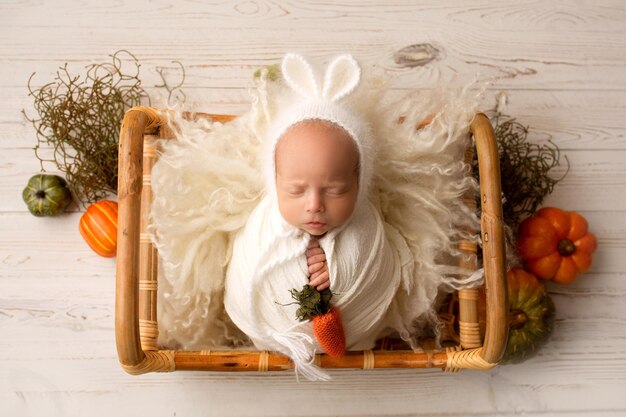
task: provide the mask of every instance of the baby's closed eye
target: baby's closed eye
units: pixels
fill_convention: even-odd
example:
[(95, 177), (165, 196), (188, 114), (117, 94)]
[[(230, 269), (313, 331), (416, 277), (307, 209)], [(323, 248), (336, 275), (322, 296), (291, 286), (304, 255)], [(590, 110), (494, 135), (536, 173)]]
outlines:
[(345, 194), (350, 190), (346, 187), (330, 187), (332, 188), (328, 188), (324, 191), (329, 195), (341, 195)]
[(303, 187), (290, 187), (286, 190), (289, 195), (294, 196), (299, 196), (304, 194), (305, 192), (305, 188)]

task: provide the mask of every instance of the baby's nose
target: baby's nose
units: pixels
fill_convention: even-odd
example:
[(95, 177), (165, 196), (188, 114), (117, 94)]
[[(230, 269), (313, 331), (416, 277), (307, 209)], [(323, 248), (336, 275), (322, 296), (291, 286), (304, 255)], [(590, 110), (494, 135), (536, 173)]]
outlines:
[(307, 205), (306, 210), (313, 213), (322, 212), (324, 209), (323, 199), (321, 193), (314, 191), (309, 193), (307, 200)]

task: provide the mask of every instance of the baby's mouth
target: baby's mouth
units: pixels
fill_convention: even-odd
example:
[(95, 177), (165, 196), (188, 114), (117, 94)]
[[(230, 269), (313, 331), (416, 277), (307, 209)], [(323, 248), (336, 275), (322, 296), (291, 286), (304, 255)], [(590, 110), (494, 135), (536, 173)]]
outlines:
[(322, 222), (314, 221), (310, 222), (307, 222), (306, 225), (314, 229), (320, 229), (326, 226), (326, 224)]

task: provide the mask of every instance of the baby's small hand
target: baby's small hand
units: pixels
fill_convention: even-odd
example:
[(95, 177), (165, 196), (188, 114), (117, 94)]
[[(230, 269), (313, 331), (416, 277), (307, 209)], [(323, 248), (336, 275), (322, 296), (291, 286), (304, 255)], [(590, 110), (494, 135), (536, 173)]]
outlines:
[(308, 269), (309, 274), (311, 274), (309, 280), (309, 285), (315, 287), (318, 291), (322, 291), (330, 286), (329, 274), (325, 254), (323, 250), (319, 245), (318, 239), (312, 239), (310, 244), (306, 252)]
[(323, 267), (326, 260), (325, 254), (323, 250), (319, 245), (318, 239), (312, 239), (305, 253), (307, 259), (308, 271), (310, 275), (316, 273)]

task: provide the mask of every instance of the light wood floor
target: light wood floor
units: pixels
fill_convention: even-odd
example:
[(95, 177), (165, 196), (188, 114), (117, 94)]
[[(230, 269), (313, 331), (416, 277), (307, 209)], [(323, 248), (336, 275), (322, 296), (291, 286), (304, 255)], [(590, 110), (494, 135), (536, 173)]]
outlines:
[[(0, 3), (0, 196), (0, 411), (1, 416), (295, 416), (422, 415), (467, 416), (504, 415), (589, 416), (626, 415), (626, 3), (619, 1), (467, 1), (312, 2), (271, 0), (211, 1), (139, 0), (133, 1), (5, 0)], [(496, 93), (505, 92), (509, 101), (504, 110), (532, 128), (532, 139), (542, 143), (550, 137), (570, 159), (570, 173), (546, 203), (584, 214), (600, 241), (591, 271), (569, 286), (548, 286), (557, 307), (555, 335), (537, 357), (521, 365), (501, 366), (488, 373), (443, 374), (439, 371), (335, 371), (331, 383), (296, 383), (292, 373), (241, 375), (194, 373), (154, 374), (131, 378), (118, 367), (113, 330), (115, 260), (99, 258), (83, 242), (77, 230), (80, 209), (58, 218), (35, 218), (27, 212), (20, 192), (39, 166), (32, 150), (36, 140), (33, 129), (19, 111), (33, 108), (25, 84), (33, 71), (35, 86), (51, 80), (57, 68), (67, 61), (76, 74), (88, 64), (103, 61), (117, 49), (129, 49), (140, 59), (143, 83), (153, 95), (159, 93), (158, 67), (174, 85), (181, 74), (173, 60), (182, 62), (188, 72), (184, 88), (188, 103), (215, 114), (245, 111), (249, 78), (256, 68), (278, 62), (283, 53), (297, 50), (316, 57), (351, 51), (362, 62), (398, 79), (398, 88), (428, 88), (457, 74), (460, 79), (493, 79), (485, 100), (485, 108), (493, 107)], [(395, 63), (400, 50), (413, 45), (420, 58), (413, 67)]]

